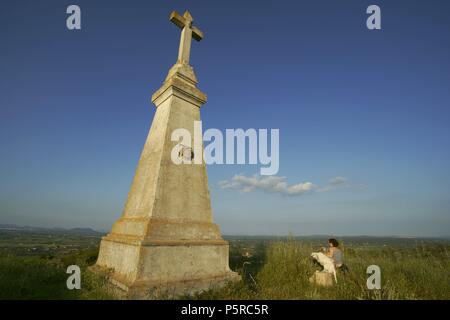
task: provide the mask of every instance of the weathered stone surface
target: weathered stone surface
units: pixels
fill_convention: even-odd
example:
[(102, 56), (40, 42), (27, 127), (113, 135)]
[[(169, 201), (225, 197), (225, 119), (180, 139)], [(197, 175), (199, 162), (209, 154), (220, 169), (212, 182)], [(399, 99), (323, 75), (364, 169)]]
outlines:
[(317, 285), (327, 287), (332, 286), (334, 282), (333, 278), (333, 274), (326, 272), (322, 272), (316, 271), (309, 279), (310, 283), (313, 283)]
[[(241, 278), (229, 269), (229, 247), (227, 242), (222, 239), (218, 225), (213, 223), (207, 177), (205, 164), (174, 164), (171, 159), (171, 151), (177, 143), (170, 140), (174, 129), (183, 128), (189, 130), (194, 138), (194, 121), (200, 121), (200, 108), (206, 101), (206, 95), (196, 88), (197, 80), (194, 71), (186, 62), (190, 56), (183, 50), (185, 60), (177, 62), (170, 70), (164, 84), (152, 97), (152, 101), (157, 107), (152, 125), (141, 155), (123, 213), (121, 218), (115, 222), (110, 233), (102, 239), (96, 270), (108, 269), (112, 270), (112, 283), (128, 298), (148, 298), (168, 295), (189, 294), (222, 285), (228, 281), (235, 281)], [(191, 25), (187, 24), (183, 29), (184, 35), (189, 32)]]

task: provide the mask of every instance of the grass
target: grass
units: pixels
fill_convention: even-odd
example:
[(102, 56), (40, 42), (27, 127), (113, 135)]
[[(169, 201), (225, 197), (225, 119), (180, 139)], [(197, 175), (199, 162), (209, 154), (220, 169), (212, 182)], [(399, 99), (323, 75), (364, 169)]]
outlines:
[[(88, 272), (87, 267), (95, 262), (97, 257), (97, 250), (84, 250), (77, 253), (63, 256), (59, 259), (52, 256), (31, 257), (19, 257), (10, 255), (0, 257), (0, 299), (109, 299), (114, 298), (103, 288), (106, 288), (107, 278)], [(66, 281), (70, 275), (66, 273), (67, 267), (74, 264), (81, 268), (82, 290), (67, 290)]]
[[(256, 244), (251, 250), (251, 256), (242, 254), (242, 246), (248, 252), (248, 247), (245, 242), (231, 243), (230, 266), (244, 277), (241, 282), (229, 285), (219, 290), (211, 290), (188, 298), (199, 299), (450, 299), (450, 246), (446, 244), (421, 244), (402, 246), (375, 246), (353, 245), (344, 246), (345, 263), (350, 267), (350, 273), (346, 275), (338, 274), (338, 283), (332, 287), (326, 288), (311, 284), (308, 280), (317, 268), (311, 262), (309, 255), (315, 249), (308, 241), (290, 239), (282, 241), (273, 241)], [(0, 256), (0, 299), (109, 299), (114, 298), (105, 290), (107, 278), (87, 272), (87, 267), (95, 263), (98, 252), (97, 247), (68, 254), (35, 256), (17, 256), (9, 254)], [(382, 290), (367, 290), (366, 285), (366, 267), (372, 264), (378, 265), (381, 269)], [(73, 264), (80, 266), (82, 273), (82, 290), (67, 290), (66, 285), (67, 276), (66, 267)]]
[[(230, 285), (220, 290), (205, 292), (194, 297), (198, 299), (450, 299), (450, 261), (448, 245), (421, 245), (393, 248), (386, 247), (376, 248), (357, 247), (344, 249), (345, 263), (350, 267), (350, 273), (346, 275), (338, 274), (338, 283), (332, 287), (324, 288), (310, 283), (308, 279), (316, 269), (311, 262), (309, 255), (315, 249), (310, 245), (302, 241), (289, 240), (276, 242), (269, 245), (265, 254), (263, 266), (253, 274), (243, 265), (239, 271), (243, 276), (243, 282)], [(367, 275), (366, 267), (373, 264), (377, 265), (381, 268), (382, 290), (368, 290), (366, 286)]]

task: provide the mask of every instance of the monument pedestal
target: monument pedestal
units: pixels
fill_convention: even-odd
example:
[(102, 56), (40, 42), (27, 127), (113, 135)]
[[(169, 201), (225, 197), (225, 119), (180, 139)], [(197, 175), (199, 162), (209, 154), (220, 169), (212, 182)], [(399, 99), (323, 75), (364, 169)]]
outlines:
[(101, 269), (114, 266), (110, 279), (113, 285), (117, 287), (118, 294), (132, 299), (174, 297), (180, 295), (197, 293), (202, 291), (220, 287), (231, 281), (238, 281), (241, 277), (228, 268), (228, 254), (229, 250), (228, 243), (223, 240), (180, 240), (176, 241), (150, 240), (138, 241), (122, 238), (112, 235), (108, 235), (102, 239), (101, 250), (97, 264)]
[[(197, 39), (203, 34), (197, 29), (191, 29), (192, 17), (186, 12), (183, 17), (172, 14), (178, 25), (183, 27), (179, 58), (176, 64), (171, 68), (163, 85), (152, 97), (152, 101), (157, 107), (153, 122), (139, 162), (122, 217), (114, 224), (110, 233), (102, 238), (98, 260), (94, 269), (112, 270), (111, 281), (118, 290), (130, 298), (158, 298), (193, 293), (221, 286), (230, 281), (236, 281), (240, 279), (239, 275), (229, 269), (229, 244), (221, 238), (219, 227), (213, 223), (205, 164), (203, 160), (203, 146), (198, 150), (192, 150), (194, 135), (194, 121), (200, 121), (200, 108), (206, 101), (206, 95), (197, 88), (197, 80), (192, 67), (188, 64), (191, 33), (195, 31)], [(173, 160), (173, 151), (175, 146), (179, 146), (178, 141), (172, 141), (172, 133), (177, 129), (188, 130), (192, 138), (188, 151), (177, 153), (184, 160), (200, 156), (202, 160), (200, 164), (190, 163), (175, 164)]]

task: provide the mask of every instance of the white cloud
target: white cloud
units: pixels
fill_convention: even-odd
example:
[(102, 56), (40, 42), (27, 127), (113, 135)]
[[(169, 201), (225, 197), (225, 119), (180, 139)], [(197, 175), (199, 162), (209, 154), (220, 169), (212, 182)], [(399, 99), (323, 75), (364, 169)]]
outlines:
[(317, 189), (318, 192), (324, 192), (332, 190), (338, 188), (347, 187), (349, 186), (348, 179), (344, 177), (338, 176), (329, 180), (328, 184), (322, 187)]
[(235, 189), (245, 193), (257, 190), (262, 190), (266, 192), (275, 193), (291, 196), (299, 196), (307, 193), (318, 192), (324, 192), (343, 187), (349, 186), (346, 178), (338, 176), (330, 179), (327, 185), (321, 187), (309, 182), (302, 182), (289, 185), (286, 181), (286, 177), (280, 176), (262, 176), (256, 175), (252, 176), (236, 175), (229, 180), (220, 181), (219, 186), (224, 189)]

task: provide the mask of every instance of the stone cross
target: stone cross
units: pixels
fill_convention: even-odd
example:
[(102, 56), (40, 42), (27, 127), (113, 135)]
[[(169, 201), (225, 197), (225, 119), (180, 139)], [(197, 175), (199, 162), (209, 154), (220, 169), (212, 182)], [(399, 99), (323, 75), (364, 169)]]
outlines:
[(193, 69), (189, 64), (189, 53), (192, 39), (201, 40), (203, 36), (201, 31), (192, 26), (192, 16), (186, 11), (182, 17), (174, 11), (170, 16), (170, 20), (182, 29), (178, 61), (171, 67), (163, 84), (152, 96), (152, 101), (156, 107), (154, 118), (140, 158), (122, 215), (114, 224), (109, 234), (102, 238), (98, 260), (94, 269), (100, 272), (106, 271), (113, 286), (113, 293), (133, 299), (168, 298), (180, 295), (188, 295), (224, 285), (228, 282), (240, 280), (240, 276), (229, 269), (229, 243), (222, 238), (219, 226), (213, 222), (206, 165), (195, 165), (195, 156), (202, 157), (203, 149), (202, 144), (184, 145), (178, 156), (185, 160), (193, 160), (194, 164), (177, 164), (172, 161), (175, 144), (170, 133), (181, 128), (188, 131), (193, 138), (197, 135), (195, 122), (200, 120), (200, 109), (207, 99), (206, 94), (197, 88), (197, 80)]
[(182, 16), (175, 11), (173, 11), (170, 16), (170, 21), (179, 27), (182, 31), (180, 41), (178, 58), (178, 62), (180, 63), (189, 65), (190, 50), (192, 37), (198, 41), (202, 40), (203, 36), (203, 32), (196, 27), (192, 26), (193, 18), (187, 10)]

